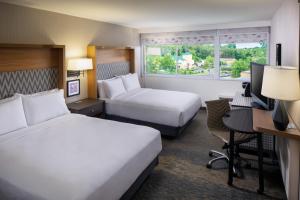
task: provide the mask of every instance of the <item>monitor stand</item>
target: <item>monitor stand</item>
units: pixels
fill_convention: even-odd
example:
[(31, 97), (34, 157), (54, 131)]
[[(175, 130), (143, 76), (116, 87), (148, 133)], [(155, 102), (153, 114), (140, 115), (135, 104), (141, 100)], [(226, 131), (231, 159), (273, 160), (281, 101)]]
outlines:
[(253, 101), (252, 103), (251, 101), (251, 107), (254, 108), (262, 110), (266, 110), (266, 108), (262, 106), (258, 103)]

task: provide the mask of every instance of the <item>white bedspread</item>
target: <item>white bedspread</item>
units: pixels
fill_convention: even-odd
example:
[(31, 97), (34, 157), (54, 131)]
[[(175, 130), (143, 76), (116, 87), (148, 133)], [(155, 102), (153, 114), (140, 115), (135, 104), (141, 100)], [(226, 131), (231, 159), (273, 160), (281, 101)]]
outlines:
[(13, 132), (0, 137), (0, 189), (5, 198), (11, 197), (13, 199), (40, 199), (63, 200), (79, 200), (86, 199), (91, 200), (95, 199), (108, 200), (119, 199), (127, 190), (141, 173), (161, 151), (161, 142), (160, 133), (156, 130), (151, 128), (87, 117), (82, 115), (69, 114), (22, 130)]
[(112, 100), (108, 99), (105, 99), (106, 103), (106, 112), (107, 114), (119, 116), (134, 119), (165, 125), (176, 127), (180, 127), (184, 125), (197, 113), (201, 106), (201, 100), (199, 95), (193, 93), (173, 91), (161, 90), (145, 88), (140, 88), (126, 93), (117, 97)]

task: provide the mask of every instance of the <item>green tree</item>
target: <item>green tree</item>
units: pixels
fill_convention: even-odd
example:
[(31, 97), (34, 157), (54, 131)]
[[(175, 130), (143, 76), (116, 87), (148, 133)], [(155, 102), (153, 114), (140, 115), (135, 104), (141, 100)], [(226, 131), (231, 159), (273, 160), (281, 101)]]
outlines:
[(160, 57), (159, 64), (160, 62), (160, 67), (164, 70), (170, 72), (175, 72), (176, 70), (176, 63), (172, 56), (169, 54), (167, 55), (163, 55), (165, 56)]
[(239, 78), (242, 71), (246, 71), (249, 70), (250, 66), (250, 59), (245, 59), (247, 60), (240, 59), (242, 60), (237, 60), (232, 64), (231, 69), (231, 77), (234, 78)]
[(160, 56), (154, 56), (150, 55), (146, 57), (148, 58), (146, 60), (147, 72), (149, 73), (158, 73), (160, 65)]
[(230, 44), (229, 45), (228, 43), (227, 48), (232, 49), (236, 49), (236, 44), (232, 43)]
[(236, 49), (232, 48), (228, 48), (227, 46), (223, 46), (222, 48), (221, 46), (221, 57), (224, 58), (235, 58), (236, 56)]
[(211, 56), (207, 56), (205, 60), (204, 59), (204, 63), (203, 68), (206, 69), (210, 69), (214, 68), (214, 58)]

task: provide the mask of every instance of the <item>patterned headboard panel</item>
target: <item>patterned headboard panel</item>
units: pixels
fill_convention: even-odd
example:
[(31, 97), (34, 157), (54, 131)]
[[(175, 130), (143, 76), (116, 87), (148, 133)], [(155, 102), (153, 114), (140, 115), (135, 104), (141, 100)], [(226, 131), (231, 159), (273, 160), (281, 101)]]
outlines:
[(47, 68), (43, 69), (26, 70), (11, 72), (0, 72), (0, 99), (6, 98), (11, 96), (16, 93), (29, 94), (43, 91), (53, 89), (58, 87), (58, 73), (59, 73), (57, 68)]
[(128, 62), (117, 62), (117, 63), (99, 64), (98, 63), (96, 72), (97, 80), (103, 80), (112, 78), (116, 76), (122, 75), (126, 75), (126, 74), (130, 73), (130, 63)]

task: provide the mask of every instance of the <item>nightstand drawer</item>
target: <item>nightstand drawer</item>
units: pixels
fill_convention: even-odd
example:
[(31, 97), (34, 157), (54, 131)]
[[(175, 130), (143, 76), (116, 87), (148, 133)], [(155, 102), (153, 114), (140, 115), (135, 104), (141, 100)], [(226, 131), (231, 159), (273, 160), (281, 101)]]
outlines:
[(68, 107), (71, 112), (74, 113), (86, 115), (92, 117), (98, 117), (104, 113), (104, 101), (96, 99), (85, 99), (83, 100), (68, 104)]
[(84, 109), (80, 110), (80, 114), (86, 115), (89, 116), (93, 116), (100, 115), (103, 111), (103, 104), (97, 104), (92, 106), (91, 106)]

